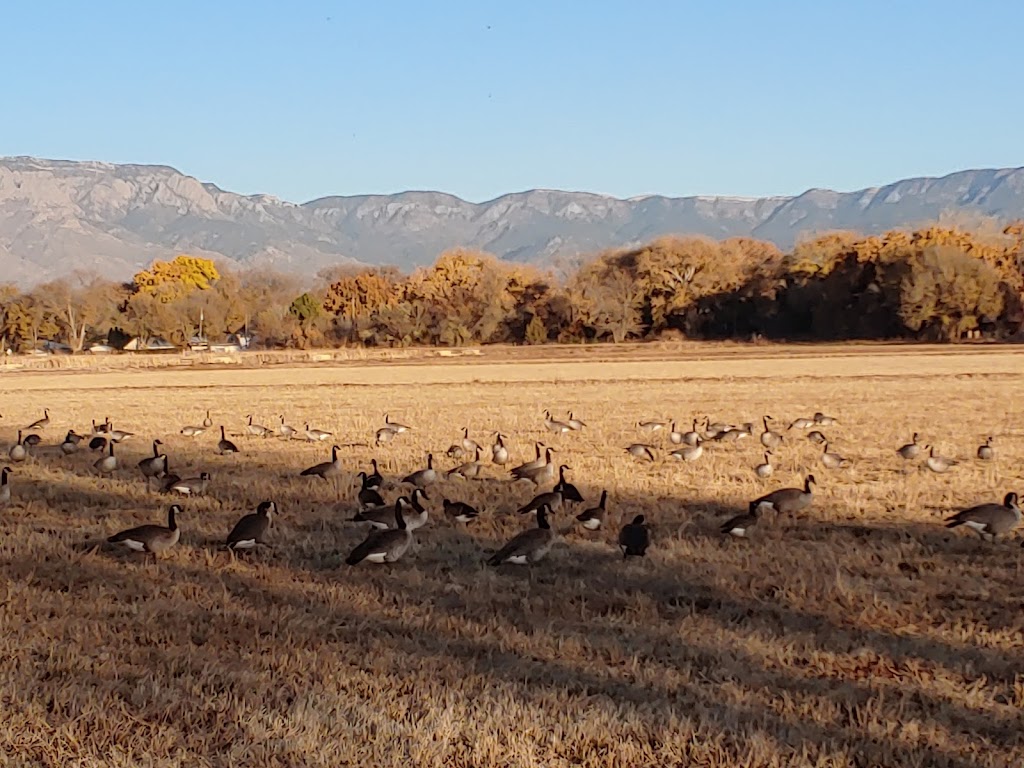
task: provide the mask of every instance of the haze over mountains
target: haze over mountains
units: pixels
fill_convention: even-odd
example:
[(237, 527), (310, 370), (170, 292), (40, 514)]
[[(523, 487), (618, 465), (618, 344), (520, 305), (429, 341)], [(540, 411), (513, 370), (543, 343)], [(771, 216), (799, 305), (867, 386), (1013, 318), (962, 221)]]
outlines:
[(403, 269), (431, 263), (442, 250), (458, 246), (483, 249), (505, 259), (547, 264), (557, 258), (643, 242), (663, 234), (688, 234), (714, 237), (753, 236), (789, 248), (799, 236), (835, 229), (850, 229), (868, 233), (925, 222), (953, 213), (1013, 220), (1024, 217), (1024, 168), (962, 171), (940, 178), (911, 178), (882, 187), (844, 193), (815, 188), (795, 197), (758, 198), (649, 196), (625, 200), (589, 193), (536, 190), (506, 195), (478, 205), (441, 192), (406, 192), (389, 195), (328, 197), (297, 205), (268, 195), (246, 196), (228, 192), (163, 166), (131, 165), (8, 157), (0, 160), (0, 279), (25, 285), (51, 279), (83, 266), (111, 278), (126, 279), (153, 260), (185, 253), (218, 257), (241, 267), (263, 265), (308, 276), (336, 262), (395, 265)]

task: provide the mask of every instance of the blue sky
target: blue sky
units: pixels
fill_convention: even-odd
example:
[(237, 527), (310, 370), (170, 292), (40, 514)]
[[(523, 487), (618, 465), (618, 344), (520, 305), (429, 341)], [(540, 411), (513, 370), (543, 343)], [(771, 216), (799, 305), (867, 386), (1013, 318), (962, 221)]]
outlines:
[(4, 6), (0, 52), (0, 154), (166, 164), (235, 192), (265, 192), (298, 202), (326, 195), (437, 189), (477, 201), (536, 186), (623, 195), (652, 194), (790, 195), (816, 186), (850, 190), (917, 175), (940, 175), (964, 168), (1024, 165), (1024, 101), (1021, 97), (1019, 39), (1024, 23), (1024, 2), (904, 2), (569, 2), (263, 2), (82, 2), (35, 0)]

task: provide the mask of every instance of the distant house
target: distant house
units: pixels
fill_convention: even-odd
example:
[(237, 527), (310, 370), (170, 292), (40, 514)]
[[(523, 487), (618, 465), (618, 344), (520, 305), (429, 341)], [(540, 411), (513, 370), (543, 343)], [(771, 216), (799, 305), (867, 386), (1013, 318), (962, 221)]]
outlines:
[(208, 346), (209, 351), (216, 353), (239, 353), (242, 351), (242, 347), (236, 342), (226, 341), (228, 342), (213, 343)]
[(42, 350), (47, 353), (52, 354), (71, 354), (73, 351), (69, 345), (53, 340), (45, 340), (42, 345)]
[(243, 329), (235, 333), (228, 334), (227, 343), (237, 345), (241, 351), (249, 349), (253, 342), (253, 336)]
[(210, 349), (210, 345), (207, 338), (196, 335), (191, 337), (188, 341), (188, 347), (190, 351), (205, 351)]
[(126, 344), (123, 349), (132, 352), (170, 352), (177, 351), (178, 348), (162, 337), (153, 337), (143, 342), (140, 337), (135, 337)]

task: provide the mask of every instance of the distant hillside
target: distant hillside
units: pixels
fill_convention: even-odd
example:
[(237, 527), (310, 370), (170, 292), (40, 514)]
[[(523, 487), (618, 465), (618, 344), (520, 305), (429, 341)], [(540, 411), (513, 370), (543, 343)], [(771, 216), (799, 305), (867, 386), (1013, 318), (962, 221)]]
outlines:
[(789, 248), (799, 235), (832, 229), (850, 229), (868, 233), (928, 221), (951, 213), (1015, 219), (1024, 217), (1024, 169), (968, 170), (940, 178), (918, 178), (851, 193), (815, 189), (793, 198), (666, 197), (654, 196), (625, 200), (585, 193), (536, 190), (508, 195), (477, 205), (440, 192), (407, 192), (391, 195), (323, 198), (299, 205), (265, 195), (245, 196), (225, 191), (164, 166), (122, 165), (13, 157), (0, 159), (0, 267), (6, 280), (33, 284), (77, 267), (93, 268), (107, 277), (126, 278), (153, 259), (183, 252), (222, 257), (240, 266), (265, 265), (308, 276), (335, 262), (395, 265), (405, 269), (432, 262), (441, 251), (456, 246), (479, 248), (511, 260), (547, 263), (556, 258), (646, 241), (663, 234), (694, 234), (715, 237), (754, 236)]

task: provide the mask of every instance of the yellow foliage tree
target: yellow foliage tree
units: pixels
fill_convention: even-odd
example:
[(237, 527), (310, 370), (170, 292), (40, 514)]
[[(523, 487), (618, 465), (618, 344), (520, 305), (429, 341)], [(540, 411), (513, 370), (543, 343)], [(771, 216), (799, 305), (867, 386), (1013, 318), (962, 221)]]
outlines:
[(153, 296), (163, 303), (171, 303), (197, 290), (208, 290), (221, 276), (212, 260), (183, 254), (170, 261), (155, 260), (148, 270), (141, 271), (134, 276), (133, 285), (136, 292)]

